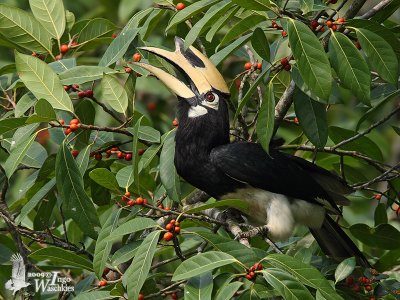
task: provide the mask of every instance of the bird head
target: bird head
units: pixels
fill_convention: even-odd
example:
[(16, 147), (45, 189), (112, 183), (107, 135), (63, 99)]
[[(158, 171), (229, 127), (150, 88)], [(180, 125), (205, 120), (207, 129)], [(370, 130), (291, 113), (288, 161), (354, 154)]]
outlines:
[(142, 47), (141, 49), (158, 56), (164, 59), (174, 66), (184, 77), (186, 83), (165, 71), (151, 65), (143, 63), (135, 63), (150, 72), (166, 85), (177, 96), (180, 101), (178, 116), (180, 124), (183, 120), (206, 119), (210, 118), (214, 121), (218, 115), (227, 114), (227, 109), (225, 101), (229, 96), (229, 89), (224, 79), (217, 69), (209, 59), (194, 47), (190, 47), (184, 51), (184, 42), (181, 38), (175, 37), (175, 51), (168, 51), (163, 49), (152, 47)]

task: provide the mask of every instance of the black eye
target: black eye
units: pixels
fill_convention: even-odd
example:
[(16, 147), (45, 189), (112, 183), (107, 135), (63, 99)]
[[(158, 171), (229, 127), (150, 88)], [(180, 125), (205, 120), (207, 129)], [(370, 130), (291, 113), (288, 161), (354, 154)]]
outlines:
[(205, 97), (208, 102), (213, 102), (215, 100), (215, 96), (212, 92), (208, 92), (210, 93), (207, 93)]

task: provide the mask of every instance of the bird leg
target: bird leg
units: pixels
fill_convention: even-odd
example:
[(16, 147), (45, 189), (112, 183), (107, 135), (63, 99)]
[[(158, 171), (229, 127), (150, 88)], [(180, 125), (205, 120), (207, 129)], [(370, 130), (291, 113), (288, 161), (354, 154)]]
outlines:
[(236, 235), (235, 240), (242, 238), (250, 238), (254, 237), (258, 235), (262, 235), (260, 236), (265, 237), (268, 235), (269, 230), (267, 225), (263, 225), (263, 226), (254, 227), (248, 231), (242, 232)]

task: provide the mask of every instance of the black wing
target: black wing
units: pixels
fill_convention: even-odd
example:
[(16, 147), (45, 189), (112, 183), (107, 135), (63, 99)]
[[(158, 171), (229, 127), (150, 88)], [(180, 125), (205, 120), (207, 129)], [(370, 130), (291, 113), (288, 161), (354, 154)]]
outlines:
[[(320, 173), (328, 177), (329, 172), (314, 165), (302, 159), (288, 155), (272, 149), (268, 155), (259, 144), (251, 143), (233, 143), (214, 148), (211, 153), (211, 162), (215, 165), (228, 176), (238, 181), (244, 182), (254, 187), (295, 198), (321, 204), (331, 210), (339, 212), (337, 205), (330, 195), (313, 177), (313, 173)], [(337, 179), (332, 174), (332, 180)]]

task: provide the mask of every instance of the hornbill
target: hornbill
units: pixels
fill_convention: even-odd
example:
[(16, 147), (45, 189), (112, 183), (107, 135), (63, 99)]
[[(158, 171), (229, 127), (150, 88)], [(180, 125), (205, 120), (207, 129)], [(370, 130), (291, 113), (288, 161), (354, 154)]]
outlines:
[(227, 102), (230, 96), (228, 87), (222, 76), (209, 59), (194, 47), (190, 47), (185, 51), (183, 39), (175, 38), (176, 48), (173, 52), (153, 47), (142, 47), (141, 49), (154, 54), (168, 61), (184, 76), (187, 84), (163, 70), (145, 63), (136, 63), (141, 67), (147, 70), (164, 83), (179, 98), (177, 116), (179, 124), (176, 134), (175, 164), (178, 174), (189, 183), (217, 199), (244, 199), (249, 205), (249, 219), (253, 224), (266, 225), (269, 237), (273, 240), (285, 240), (289, 238), (297, 224), (308, 226), (323, 251), (328, 255), (338, 260), (355, 255), (361, 265), (368, 266), (368, 261), (353, 242), (333, 219), (328, 214), (341, 214), (337, 205), (345, 205), (350, 202), (343, 196), (353, 191), (341, 178), (322, 168), (304, 159), (281, 152), (271, 147), (269, 153), (265, 152), (259, 143), (241, 142), (230, 143), (229, 132), (229, 116)]

